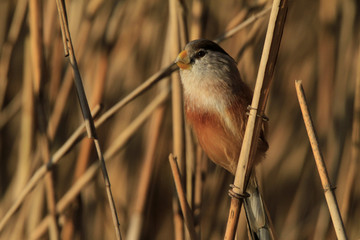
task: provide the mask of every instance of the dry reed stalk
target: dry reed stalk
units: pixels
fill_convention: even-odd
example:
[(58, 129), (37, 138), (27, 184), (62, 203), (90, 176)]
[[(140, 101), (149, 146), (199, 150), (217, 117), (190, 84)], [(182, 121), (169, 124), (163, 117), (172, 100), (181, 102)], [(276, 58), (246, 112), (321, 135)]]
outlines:
[(84, 119), (87, 132), (89, 138), (96, 138), (96, 133), (86, 96), (82, 82), (80, 73), (78, 67), (72, 42), (68, 26), (67, 16), (66, 12), (65, 3), (61, 0), (57, 0), (57, 5), (59, 17), (60, 24), (63, 40), (65, 55), (68, 58), (73, 70), (74, 77), (74, 81), (76, 88), (81, 109)]
[[(177, 159), (181, 174), (185, 176), (186, 172), (186, 166), (184, 156), (184, 128), (183, 113), (182, 96), (182, 92), (179, 74), (178, 72), (171, 75), (172, 99), (172, 112), (173, 152)], [(180, 29), (181, 26), (185, 26), (185, 23), (180, 23), (179, 11), (178, 7), (179, 3), (177, 0), (169, 0), (169, 12), (170, 40), (171, 45), (169, 54), (171, 59), (175, 59), (175, 58), (181, 49), (180, 43), (184, 40), (180, 37), (185, 36), (185, 34), (180, 32), (185, 29)], [(184, 239), (184, 225), (181, 215), (180, 217), (181, 212), (179, 210), (178, 202), (174, 194), (173, 201), (173, 211), (174, 219), (175, 239), (180, 240)], [(183, 181), (183, 186), (185, 183)]]
[(360, 46), (358, 46), (357, 67), (356, 77), (354, 89), (354, 100), (352, 129), (351, 150), (351, 160), (344, 187), (343, 202), (342, 200), (341, 211), (343, 218), (344, 224), (346, 225), (349, 213), (350, 205), (350, 198), (352, 195), (354, 188), (355, 181), (356, 177), (356, 173), (359, 166), (360, 152)]
[[(46, 132), (46, 118), (42, 101), (42, 91), (44, 83), (44, 54), (42, 36), (42, 17), (40, 4), (40, 0), (30, 0), (29, 5), (30, 38), (31, 49), (32, 75), (33, 84), (32, 87), (36, 101), (35, 103), (38, 123), (38, 147), (40, 148), (41, 156), (44, 164), (48, 164), (50, 160), (50, 144)], [(56, 202), (55, 195), (53, 176), (52, 172), (50, 171), (45, 174), (45, 183), (47, 207), (51, 217), (49, 231), (50, 239), (54, 240), (59, 239), (59, 230), (57, 224), (57, 219), (55, 211)]]
[(301, 81), (297, 80), (295, 83), (298, 98), (307, 131), (309, 138), (320, 177), (325, 196), (336, 233), (338, 239), (342, 240), (347, 238), (337, 203), (335, 195), (333, 191), (326, 168), (319, 146), (316, 134), (314, 128), (309, 110), (306, 101), (304, 91), (302, 87)]
[(183, 185), (183, 181), (181, 177), (178, 165), (176, 160), (172, 154), (169, 155), (169, 160), (174, 179), (175, 185), (181, 208), (184, 218), (190, 237), (190, 239), (194, 240), (197, 239), (195, 230), (194, 226), (194, 222), (191, 210), (186, 199), (185, 191)]
[(19, 93), (10, 101), (10, 103), (1, 110), (0, 115), (0, 129), (2, 129), (6, 123), (7, 123), (20, 111), (21, 105), (21, 101), (22, 95), (23, 94)]
[(66, 55), (68, 54), (70, 64), (72, 65), (74, 75), (74, 79), (78, 97), (84, 119), (87, 132), (89, 138), (92, 138), (94, 143), (99, 160), (101, 164), (101, 168), (105, 184), (106, 191), (111, 212), (116, 235), (117, 239), (120, 240), (121, 238), (120, 226), (116, 209), (111, 189), (111, 186), (106, 167), (105, 161), (100, 146), (97, 136), (95, 127), (90, 111), (86, 96), (82, 82), (80, 72), (78, 68), (77, 64), (70, 34), (68, 27), (68, 23), (66, 14), (66, 10), (64, 1), (57, 0), (57, 4), (60, 22), (63, 38), (64, 47)]
[[(244, 9), (240, 9), (242, 10), (238, 12), (235, 17), (232, 18), (227, 24), (225, 30), (227, 31), (244, 22), (244, 20), (249, 12), (249, 9), (245, 8)], [(269, 10), (270, 12), (270, 7)]]
[(33, 86), (35, 95), (39, 97), (42, 86), (44, 79), (43, 80), (44, 72), (43, 74), (44, 68), (44, 54), (42, 36), (42, 17), (39, 0), (29, 0), (29, 12), (30, 34), (30, 45), (32, 61), (32, 66)]
[[(202, 191), (201, 175), (196, 177), (196, 174), (201, 174), (200, 168), (201, 167), (196, 165), (199, 164), (201, 159), (197, 159), (198, 155), (194, 141), (193, 137), (192, 132), (189, 125), (185, 121), (185, 141), (186, 175), (186, 189), (187, 199), (189, 204), (193, 211), (194, 217), (195, 218), (195, 211), (198, 217), (200, 214), (200, 207), (195, 206), (200, 206), (201, 202), (201, 196), (198, 196)], [(193, 40), (202, 38), (203, 17), (204, 5), (203, 0), (196, 0), (192, 2), (191, 15), (190, 39), (188, 40)], [(200, 239), (200, 222), (195, 220), (194, 225), (195, 223), (195, 229), (199, 239)], [(195, 191), (201, 191), (196, 193)]]
[[(287, 0), (275, 0), (272, 7), (262, 55), (252, 101), (242, 146), (234, 182), (234, 187), (231, 189), (237, 194), (243, 195), (245, 192), (249, 175), (252, 171), (252, 166), (248, 166), (249, 158), (252, 159), (257, 148), (257, 143), (262, 123), (262, 119), (256, 116), (260, 115), (263, 117), (270, 86), (272, 79), (279, 49), (287, 12)], [(227, 226), (224, 239), (234, 239), (241, 208), (242, 199), (232, 197)]]
[[(44, 209), (46, 210), (47, 201), (46, 195), (47, 195), (45, 183), (43, 180), (34, 190), (33, 193), (24, 204), (22, 208), (20, 209), (19, 213), (23, 214), (24, 213), (28, 215), (25, 218), (25, 224), (23, 227), (26, 231), (23, 236), (17, 239), (27, 239), (31, 231), (36, 228), (36, 227), (41, 221), (44, 216)], [(46, 229), (45, 228), (46, 232), (45, 236), (49, 239), (53, 239), (53, 230), (51, 230), (53, 223), (54, 218), (52, 214), (48, 212), (50, 223)], [(38, 153), (37, 159), (41, 161), (41, 157)], [(19, 217), (15, 220), (20, 220)], [(55, 236), (55, 238), (57, 237), (59, 236)]]
[[(201, 229), (209, 229), (202, 234), (203, 239), (211, 239), (211, 236), (217, 236), (215, 239), (221, 238), (223, 233), (224, 224), (223, 219), (227, 218), (226, 217), (226, 213), (228, 204), (228, 199), (224, 197), (224, 191), (218, 191), (228, 185), (229, 176), (227, 172), (221, 168), (217, 168), (215, 172), (206, 171), (206, 180), (204, 183), (204, 198), (203, 202), (204, 210), (202, 210), (201, 217), (202, 220), (201, 225)], [(209, 161), (203, 163), (207, 166)], [(211, 190), (206, 194), (207, 189)], [(207, 208), (206, 204), (209, 204)]]
[[(53, 46), (51, 58), (49, 59), (50, 63), (49, 70), (49, 89), (47, 94), (47, 98), (49, 99), (50, 104), (53, 104), (57, 102), (57, 94), (58, 96), (61, 80), (63, 68), (62, 70), (63, 57), (62, 42), (62, 41), (61, 37), (57, 37), (52, 41)], [(49, 129), (48, 132), (49, 134)]]
[[(133, 120), (123, 132), (115, 139), (110, 147), (105, 151), (104, 157), (107, 161), (111, 159), (115, 154), (118, 151), (123, 147), (130, 138), (148, 118), (153, 112), (161, 106), (168, 97), (168, 92), (164, 91), (155, 98), (142, 112), (137, 118)], [(56, 206), (56, 210), (57, 214), (61, 214), (74, 200), (74, 199), (80, 192), (96, 175), (100, 166), (98, 162), (94, 162), (91, 166), (87, 168), (86, 172), (82, 175), (79, 178), (64, 195), (58, 202)], [(42, 236), (47, 227), (49, 223), (49, 215), (43, 219), (43, 220), (34, 231), (31, 235), (30, 239), (36, 239)]]
[[(66, 70), (64, 79), (58, 92), (53, 110), (49, 120), (48, 129), (47, 131), (50, 139), (54, 138), (57, 129), (60, 123), (60, 119), (63, 114), (66, 104), (70, 91), (73, 85), (73, 76), (69, 65)], [(86, 47), (86, 42), (90, 33), (91, 23), (88, 19), (82, 23), (79, 32), (79, 38), (77, 39), (76, 46), (78, 46), (77, 51), (78, 60), (81, 61), (84, 55)], [(55, 76), (52, 76), (52, 82), (57, 80), (54, 80)], [(60, 66), (57, 67), (60, 68)]]
[(341, 1), (341, 13), (342, 19), (340, 29), (337, 58), (336, 72), (333, 97), (337, 101), (333, 101), (333, 113), (329, 139), (330, 164), (329, 172), (332, 179), (337, 179), (341, 161), (341, 154), (344, 147), (346, 135), (345, 132), (339, 129), (345, 129), (347, 124), (347, 108), (346, 104), (347, 98), (347, 87), (349, 83), (351, 69), (353, 58), (353, 36), (354, 38), (353, 30), (355, 22), (356, 12), (355, 13), (356, 5), (354, 1)]
[[(15, 198), (15, 194), (16, 196), (26, 184), (27, 179), (29, 178), (31, 173), (30, 170), (30, 157), (33, 151), (32, 150), (34, 146), (33, 140), (34, 134), (34, 102), (32, 86), (31, 71), (31, 64), (30, 51), (28, 50), (24, 52), (24, 71), (25, 75), (23, 77), (21, 103), (21, 114), (20, 137), (19, 141), (20, 147), (19, 154), (17, 162), (21, 167), (16, 170), (11, 186), (10, 197), (12, 202)], [(25, 44), (29, 45), (28, 39)], [(5, 195), (5, 200), (7, 197)]]
[(297, 153), (297, 157), (299, 154), (303, 160), (301, 166), (301, 172), (299, 178), (299, 183), (297, 187), (286, 217), (280, 233), (280, 239), (295, 239), (302, 234), (302, 227), (297, 225), (297, 223), (301, 217), (300, 216), (302, 212), (301, 209), (302, 209), (303, 199), (307, 197), (308, 193), (307, 192), (308, 184), (307, 180), (310, 174), (309, 171), (306, 171), (305, 160), (307, 156), (308, 148), (307, 144), (302, 144), (298, 146), (299, 150), (299, 153)]
[[(108, 58), (105, 50), (101, 51), (97, 60), (97, 67), (95, 75), (94, 80), (93, 79), (94, 84), (91, 96), (91, 102), (90, 106), (95, 106), (101, 103), (105, 85), (107, 75), (108, 63)], [(92, 148), (92, 141), (89, 139), (83, 139), (81, 144), (80, 151), (76, 163), (75, 170), (73, 178), (74, 183), (86, 170), (89, 161)], [(70, 217), (68, 217), (66, 222), (61, 233), (69, 239), (73, 239), (74, 232), (75, 228), (74, 219), (73, 213), (69, 213)]]
[[(52, 44), (54, 40), (58, 38), (56, 32), (60, 31), (59, 30), (59, 25), (57, 24), (56, 13), (56, 1), (48, 1), (44, 6), (43, 19), (47, 20), (43, 22), (43, 26), (44, 38), (43, 36), (44, 42), (44, 48), (46, 49), (50, 49)], [(53, 49), (56, 51), (56, 48)]]
[(0, 4), (0, 46), (2, 46), (5, 40), (6, 36), (6, 28), (8, 25), (8, 21), (10, 13), (8, 10), (9, 10), (10, 1), (1, 1)]
[[(189, 125), (185, 121), (185, 134), (186, 166), (186, 179), (187, 199), (189, 204), (193, 211), (194, 219), (195, 219), (195, 214), (200, 217), (200, 208), (201, 200), (201, 196), (202, 190), (201, 175), (197, 176), (196, 174), (201, 174), (200, 166), (200, 162), (201, 158), (199, 159), (196, 157), (201, 157), (195, 149), (195, 144), (193, 140), (192, 132)], [(190, 40), (193, 40), (202, 38), (203, 32), (203, 19), (204, 4), (203, 0), (195, 0), (192, 2), (191, 15)], [(195, 220), (194, 224), (197, 236), (200, 238), (200, 222)]]
[[(155, 151), (158, 143), (161, 126), (163, 122), (164, 118), (165, 110), (165, 106), (160, 106), (154, 113), (151, 118), (150, 123), (148, 139), (148, 144), (146, 148), (145, 156), (141, 167), (140, 174), (140, 178), (137, 189), (135, 200), (133, 207), (133, 211), (130, 218), (127, 233), (127, 240), (135, 240), (140, 239), (144, 220), (144, 216), (145, 204), (148, 199), (147, 198), (152, 175), (154, 170), (155, 160)], [(162, 67), (164, 67), (168, 64), (170, 56), (169, 57), (170, 40), (169, 42), (170, 32), (170, 24), (168, 27), (166, 34), (166, 39), (162, 59)], [(170, 88), (169, 83), (170, 78), (169, 77), (164, 81), (160, 82), (158, 85), (158, 92), (166, 91)]]
[(203, 22), (202, 17), (203, 19), (204, 4), (204, 0), (194, 0), (192, 3), (192, 8), (191, 17), (192, 15), (191, 24), (191, 30), (190, 39), (188, 40), (192, 40), (199, 39), (202, 35), (203, 37)]
[(19, 37), (20, 32), (25, 16), (27, 8), (27, 1), (26, 0), (20, 1), (16, 4), (16, 9), (10, 26), (8, 35), (5, 42), (2, 47), (1, 51), (0, 60), (0, 111), (3, 107), (4, 100), (8, 82), (8, 75), (12, 53), (15, 45)]
[[(346, 128), (348, 115), (347, 112), (347, 87), (349, 83), (351, 68), (353, 39), (353, 30), (355, 22), (356, 12), (355, 2), (351, 1), (342, 1), (339, 10), (339, 15), (341, 15), (339, 39), (337, 49), (337, 63), (335, 73), (334, 93), (331, 94), (331, 98), (337, 100), (332, 102), (332, 113), (330, 125), (330, 130), (326, 129), (329, 133), (328, 135), (327, 154), (329, 161), (329, 175), (333, 181), (337, 181), (339, 175), (339, 171), (346, 139), (346, 131), (342, 131)], [(328, 238), (327, 234), (329, 227), (330, 221), (326, 206), (323, 205), (320, 212), (317, 223), (317, 230), (314, 236), (317, 239)]]
[(149, 78), (130, 93), (128, 95), (118, 102), (108, 110), (101, 116), (97, 122), (97, 124), (103, 123), (113, 116), (114, 114), (133, 100), (142, 94), (160, 80), (167, 76), (168, 76), (177, 69), (176, 64), (172, 63), (165, 68), (160, 70)]
[(335, 60), (336, 46), (336, 38), (332, 31), (332, 27), (336, 24), (337, 12), (336, 6), (338, 2), (335, 0), (319, 0), (319, 19), (320, 23), (318, 43), (319, 69), (318, 74), (318, 87), (317, 96), (317, 101), (318, 109), (316, 117), (318, 124), (318, 131), (320, 139), (328, 132), (329, 126), (331, 119), (331, 98), (333, 90), (333, 86), (335, 75), (336, 64)]
[(148, 144), (146, 150), (145, 155), (142, 166), (140, 172), (140, 178), (137, 190), (133, 212), (130, 219), (127, 234), (127, 240), (135, 240), (140, 239), (143, 223), (145, 204), (147, 200), (147, 197), (155, 163), (155, 153), (157, 145), (161, 127), (163, 121), (165, 109), (164, 106), (161, 106), (153, 113), (149, 129)]
[(141, 124), (149, 117), (152, 112), (162, 104), (165, 102), (168, 97), (169, 92), (164, 90), (160, 93), (154, 99), (142, 112), (136, 119), (131, 122), (128, 127), (124, 130), (122, 134), (117, 137), (113, 143), (107, 150), (105, 156), (108, 158), (112, 157), (126, 142), (132, 135)]
[(223, 34), (222, 34), (215, 39), (214, 38), (214, 42), (219, 43), (227, 39), (232, 37), (234, 35), (240, 30), (246, 27), (254, 22), (258, 19), (265, 16), (271, 9), (271, 7), (267, 7), (258, 13), (248, 18), (244, 21), (233, 28), (227, 31)]
[(189, 32), (187, 23), (186, 19), (188, 15), (187, 9), (184, 0), (176, 0), (177, 3), (175, 4), (177, 5), (176, 9), (176, 13), (178, 20), (177, 19), (178, 25), (178, 37), (179, 41), (178, 45), (180, 45), (176, 48), (178, 48), (180, 52), (181, 50), (189, 40)]
[[(91, 97), (91, 102), (90, 106), (95, 106), (101, 103), (104, 92), (104, 88), (107, 76), (108, 62), (107, 56), (103, 50), (100, 54), (97, 66), (98, 66), (96, 75), (93, 82), (95, 83)], [(75, 168), (74, 179), (75, 180), (81, 176), (85, 170), (88, 164), (90, 153), (92, 146), (91, 141), (84, 140), (82, 144), (79, 156), (77, 160), (77, 164)]]
[[(181, 173), (185, 175), (185, 163), (183, 154), (184, 152), (184, 132), (183, 111), (181, 85), (180, 80), (179, 73), (175, 73), (171, 75), (172, 95), (172, 109), (173, 131), (173, 135), (174, 143), (173, 147), (174, 151), (174, 154), (177, 158)], [(182, 50), (180, 44), (183, 40), (181, 38), (181, 30), (179, 26), (182, 25), (186, 25), (183, 23), (181, 24), (178, 18), (179, 14), (178, 13), (179, 10), (177, 6), (179, 2), (176, 0), (169, 0), (169, 24), (171, 27), (171, 44), (170, 51), (171, 59), (175, 59), (176, 55)]]
[(203, 187), (205, 179), (205, 164), (207, 163), (206, 158), (206, 157), (203, 152), (201, 147), (198, 144), (196, 147), (196, 155), (195, 172), (194, 177), (195, 175), (194, 184), (193, 205), (192, 207), (194, 219), (195, 230), (200, 239), (201, 239), (201, 227), (200, 225), (201, 213), (202, 197)]
[(1, 235), (1, 239), (26, 239), (26, 235), (34, 226), (36, 224), (41, 220), (42, 214), (40, 210), (46, 205), (44, 195), (44, 189), (45, 189), (43, 184), (39, 184), (37, 188), (34, 189), (34, 193), (23, 206), (18, 212), (16, 217), (12, 225)]
[(194, 145), (192, 132), (190, 127), (185, 121), (184, 131), (185, 129), (185, 155), (186, 173), (185, 177), (186, 177), (185, 181), (186, 183), (185, 187), (187, 190), (186, 192), (187, 200), (191, 208), (193, 207), (194, 197), (193, 195), (194, 191), (194, 181), (195, 177), (196, 161), (195, 147)]
[[(48, 129), (48, 134), (51, 140), (54, 137), (64, 111), (69, 94), (71, 89), (73, 85), (73, 77), (69, 65), (66, 70), (62, 85), (58, 91), (56, 88), (59, 80), (61, 69), (60, 64), (62, 59), (58, 58), (55, 53), (53, 57), (52, 67), (53, 71), (51, 71), (49, 95), (50, 100), (56, 97), (55, 105), (52, 113), (49, 120)], [(78, 37), (75, 42), (77, 58), (78, 61), (81, 62), (85, 54), (85, 50), (87, 46), (87, 42), (93, 21), (92, 21), (99, 9), (100, 5), (96, 3), (92, 2), (87, 6), (86, 12), (88, 16), (81, 23), (79, 30)], [(61, 44), (59, 39), (57, 38), (54, 40), (57, 44), (55, 44), (53, 52), (58, 53), (58, 45)]]

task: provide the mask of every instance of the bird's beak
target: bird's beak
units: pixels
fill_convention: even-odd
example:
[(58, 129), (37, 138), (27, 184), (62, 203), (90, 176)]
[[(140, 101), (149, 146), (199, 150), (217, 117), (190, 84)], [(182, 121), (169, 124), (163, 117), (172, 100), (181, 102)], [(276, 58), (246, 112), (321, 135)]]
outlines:
[(188, 54), (186, 50), (182, 50), (184, 51), (180, 52), (175, 61), (175, 62), (178, 66), (179, 68), (184, 69), (189, 69), (191, 67), (190, 60), (190, 56), (189, 58)]

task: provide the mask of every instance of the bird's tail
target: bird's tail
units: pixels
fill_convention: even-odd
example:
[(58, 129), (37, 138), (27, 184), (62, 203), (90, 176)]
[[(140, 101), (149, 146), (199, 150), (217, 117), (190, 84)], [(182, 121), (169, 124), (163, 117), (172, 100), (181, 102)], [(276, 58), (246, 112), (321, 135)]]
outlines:
[(271, 227), (271, 221), (267, 211), (263, 200), (259, 190), (255, 174), (255, 171), (250, 177), (246, 192), (250, 195), (249, 197), (244, 200), (244, 206), (249, 226), (250, 232), (252, 239), (267, 240), (274, 240), (274, 234)]

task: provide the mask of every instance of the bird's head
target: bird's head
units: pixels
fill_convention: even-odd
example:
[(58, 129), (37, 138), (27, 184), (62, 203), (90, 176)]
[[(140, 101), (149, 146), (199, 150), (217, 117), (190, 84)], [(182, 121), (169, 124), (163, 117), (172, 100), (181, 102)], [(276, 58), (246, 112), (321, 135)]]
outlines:
[(210, 63), (212, 57), (219, 57), (216, 55), (220, 55), (231, 57), (217, 44), (209, 40), (203, 39), (199, 39), (190, 42), (186, 45), (184, 51), (180, 52), (176, 59), (175, 63), (178, 65), (181, 70), (187, 70), (192, 68), (195, 64), (197, 65)]
[(180, 69), (181, 80), (183, 85), (185, 98), (189, 99), (197, 105), (207, 108), (212, 108), (221, 105), (223, 109), (228, 104), (230, 99), (234, 94), (234, 90), (238, 90), (241, 84), (242, 84), (236, 63), (219, 45), (212, 41), (203, 39), (199, 39), (190, 42), (186, 45), (184, 50), (178, 54), (175, 62)]

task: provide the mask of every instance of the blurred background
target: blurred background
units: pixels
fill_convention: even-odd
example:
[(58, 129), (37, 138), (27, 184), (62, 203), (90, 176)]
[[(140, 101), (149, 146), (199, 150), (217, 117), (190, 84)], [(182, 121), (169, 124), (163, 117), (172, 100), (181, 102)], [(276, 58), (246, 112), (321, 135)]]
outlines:
[[(97, 169), (97, 156), (91, 141), (80, 135), (65, 152), (58, 152), (83, 121), (73, 81), (72, 69), (65, 57), (56, 1), (26, 0), (0, 0), (0, 222), (13, 204), (20, 199), (20, 195), (30, 179), (44, 163), (56, 158), (58, 162), (21, 201), (19, 208), (0, 230), (0, 239), (116, 239), (102, 175)], [(349, 239), (360, 239), (360, 211), (359, 162), (360, 136), (360, 86), (360, 2), (355, 0), (341, 0), (300, 1), (288, 0), (289, 8), (267, 108), (269, 123), (268, 141), (270, 145), (266, 159), (256, 167), (262, 190), (278, 239), (336, 239), (297, 100), (294, 83), (298, 79), (302, 80), (332, 184), (336, 187), (335, 191)], [(90, 108), (95, 109), (101, 104), (100, 116), (158, 71), (172, 63), (186, 39), (206, 38), (213, 39), (271, 5), (271, 1), (260, 0), (194, 1), (138, 0), (107, 1), (99, 0), (68, 0), (66, 6), (71, 37)], [(169, 92), (179, 79), (175, 72), (171, 80), (166, 78), (129, 103), (97, 128), (100, 144), (104, 152), (123, 238), (128, 239), (182, 239), (187, 237), (182, 228), (168, 156), (178, 145), (173, 139), (174, 125), (181, 125), (183, 117), (172, 113), (175, 105)], [(227, 193), (234, 178), (207, 160), (197, 146), (185, 124), (186, 139), (179, 153), (186, 162), (182, 175), (186, 182), (187, 196), (195, 218), (196, 229), (201, 235), (201, 239), (223, 239), (230, 201)], [(237, 62), (242, 77), (249, 86), (254, 87), (269, 16), (269, 12), (220, 44)], [(242, 214), (236, 239), (247, 239), (246, 223)]]

